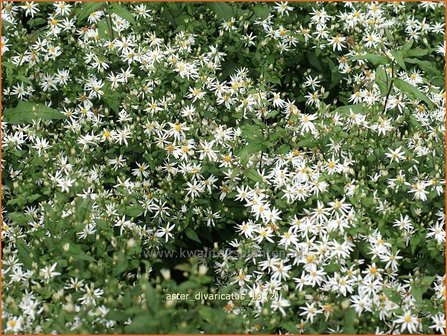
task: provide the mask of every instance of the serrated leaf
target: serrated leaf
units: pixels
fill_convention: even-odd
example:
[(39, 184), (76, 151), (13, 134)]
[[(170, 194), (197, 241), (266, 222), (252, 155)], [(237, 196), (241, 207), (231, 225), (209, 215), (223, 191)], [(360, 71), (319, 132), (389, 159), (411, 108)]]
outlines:
[(251, 140), (260, 140), (262, 137), (262, 130), (259, 126), (255, 125), (245, 124), (240, 127), (242, 132), (242, 134), (246, 139)]
[(261, 142), (251, 142), (242, 149), (238, 154), (240, 158), (242, 165), (246, 165), (247, 164), (250, 157), (253, 154), (257, 153), (265, 149), (265, 145)]
[(248, 178), (255, 182), (263, 183), (264, 181), (264, 179), (259, 173), (256, 169), (252, 168), (248, 170), (247, 175)]
[(370, 62), (375, 65), (385, 65), (389, 63), (389, 58), (383, 55), (367, 54), (363, 54), (365, 55), (357, 55), (352, 58), (355, 60), (365, 60)]
[(124, 272), (128, 270), (129, 264), (127, 259), (123, 254), (119, 254), (117, 260), (118, 258), (116, 265), (113, 270), (112, 274), (115, 276), (119, 275)]
[(213, 11), (214, 11), (217, 17), (217, 18), (227, 20), (231, 19), (234, 15), (232, 7), (226, 3), (219, 3), (215, 2), (217, 3), (208, 3), (207, 6), (209, 8)]
[(423, 60), (421, 60), (413, 58), (405, 58), (405, 62), (411, 64), (416, 64), (424, 73), (428, 75), (432, 75), (438, 73), (438, 72), (431, 62)]
[(407, 54), (410, 50), (413, 44), (413, 40), (411, 38), (401, 49), (400, 51), (405, 55), (407, 55)]
[(382, 96), (386, 96), (386, 93), (387, 95), (389, 89), (388, 82), (388, 77), (385, 70), (383, 66), (381, 66), (377, 68), (375, 72), (375, 79), (376, 83), (378, 86)]
[(72, 257), (76, 260), (92, 261), (96, 260), (91, 256), (85, 253), (80, 246), (76, 244), (68, 239), (63, 239), (60, 244), (61, 244), (62, 249), (63, 253), (67, 254), (67, 255)]
[(144, 209), (142, 206), (138, 205), (134, 205), (134, 206), (127, 207), (125, 210), (125, 215), (131, 217), (137, 217), (141, 215), (144, 211)]
[(34, 120), (53, 120), (64, 119), (67, 117), (60, 112), (54, 109), (42, 104), (20, 101), (15, 108), (8, 108), (4, 110), (3, 115), (3, 119), (7, 122), (13, 124), (31, 123)]
[(351, 105), (341, 106), (335, 109), (334, 112), (334, 113), (338, 112), (339, 113), (346, 114), (351, 112), (352, 111), (354, 113), (360, 113), (364, 112), (365, 108), (366, 107), (362, 104), (354, 104), (356, 105)]
[(80, 9), (78, 14), (77, 21), (79, 23), (85, 19), (92, 13), (98, 10), (106, 4), (102, 2), (95, 2), (93, 3), (85, 3)]
[(437, 277), (433, 276), (424, 276), (421, 281), (421, 286), (424, 288), (428, 289), (431, 285), (435, 279)]
[(111, 37), (109, 26), (106, 18), (102, 18), (97, 24), (98, 34), (101, 39), (110, 39)]
[(32, 83), (30, 79), (26, 77), (22, 74), (18, 74), (16, 77), (17, 80), (27, 84), (30, 85), (32, 85)]
[(297, 144), (298, 147), (305, 147), (310, 148), (314, 146), (316, 142), (316, 140), (312, 138), (308, 138), (300, 140)]
[(35, 201), (41, 197), (43, 195), (37, 194), (33, 194), (31, 195), (27, 197), (26, 197), (28, 202), (30, 202), (30, 203)]
[(22, 239), (17, 239), (16, 241), (16, 245), (19, 259), (29, 271), (32, 267), (32, 263), (33, 261), (31, 257), (31, 251), (28, 246), (26, 246)]
[(393, 302), (397, 304), (399, 304), (401, 300), (401, 296), (397, 290), (392, 288), (384, 287), (383, 286), (383, 291), (386, 296)]
[(290, 151), (290, 146), (286, 144), (284, 144), (280, 146), (276, 151), (277, 154), (283, 155)]
[(35, 27), (39, 25), (44, 25), (47, 21), (45, 19), (41, 18), (35, 18), (33, 19), (32, 19), (28, 21), (28, 25), (31, 27)]
[(433, 106), (433, 104), (429, 98), (418, 89), (414, 86), (403, 80), (399, 79), (395, 79), (394, 82), (395, 87), (407, 95), (408, 98), (415, 100), (419, 100), (424, 101), (431, 109)]
[(424, 305), (423, 295), (429, 288), (433, 282), (435, 278), (434, 276), (425, 276), (411, 286), (411, 293), (415, 300), (417, 306), (419, 307), (423, 307)]
[(431, 51), (430, 49), (426, 49), (416, 48), (408, 51), (405, 56), (410, 57), (421, 57), (429, 54)]
[(286, 322), (282, 324), (282, 328), (283, 328), (288, 332), (294, 334), (299, 334), (300, 331), (299, 330), (296, 325), (292, 322)]
[(324, 267), (324, 270), (329, 273), (331, 273), (336, 272), (340, 270), (340, 264), (334, 263), (330, 263), (330, 264)]
[(253, 11), (254, 9), (254, 17), (261, 20), (267, 18), (270, 13), (270, 10), (268, 6), (259, 4), (259, 5), (254, 6)]
[(316, 56), (316, 52), (312, 53), (308, 53), (307, 55), (307, 58), (310, 64), (319, 71), (323, 72), (323, 68), (321, 63), (319, 60), (317, 54)]
[(343, 312), (343, 333), (346, 334), (356, 334), (356, 330), (354, 326), (357, 318), (357, 314), (354, 309), (350, 308), (347, 309), (347, 310)]
[(402, 68), (405, 70), (406, 70), (406, 64), (405, 66), (404, 56), (403, 52), (399, 51), (392, 51), (391, 53), (395, 59), (396, 63)]
[(9, 212), (11, 213), (7, 213), (7, 217), (11, 219), (14, 222), (20, 224), (24, 224), (29, 221), (32, 220), (32, 216), (30, 214), (26, 214), (18, 212)]
[(76, 213), (75, 215), (78, 222), (79, 223), (83, 223), (89, 214), (91, 210), (93, 204), (93, 200), (89, 197), (85, 198), (77, 199), (75, 209), (76, 209)]
[(133, 25), (137, 23), (136, 22), (130, 11), (125, 7), (121, 5), (116, 4), (112, 4), (108, 10), (108, 12), (113, 13), (117, 15), (126, 20)]
[(191, 239), (199, 243), (201, 243), (201, 242), (198, 236), (195, 231), (190, 228), (187, 228), (185, 231), (186, 236)]
[(122, 95), (118, 92), (111, 89), (110, 84), (109, 82), (106, 82), (103, 87), (104, 96), (103, 97), (104, 101), (108, 107), (114, 111), (114, 112), (119, 113), (121, 102)]

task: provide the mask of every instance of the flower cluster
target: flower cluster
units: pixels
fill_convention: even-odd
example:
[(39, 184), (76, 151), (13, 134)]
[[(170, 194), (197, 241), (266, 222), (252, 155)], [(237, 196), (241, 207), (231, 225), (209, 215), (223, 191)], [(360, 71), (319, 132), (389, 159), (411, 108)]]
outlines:
[[(1, 46), (3, 79), (2, 157), (3, 213), (3, 319), (6, 333), (121, 333), (214, 332), (218, 332), (283, 333), (445, 333), (445, 177), (444, 4), (433, 2), (407, 3), (161, 3), (3, 3), (3, 33)], [(174, 302), (162, 296), (173, 291), (184, 292), (237, 293), (246, 299), (221, 302)], [(211, 258), (161, 258), (157, 253), (177, 251), (181, 247), (216, 251)]]

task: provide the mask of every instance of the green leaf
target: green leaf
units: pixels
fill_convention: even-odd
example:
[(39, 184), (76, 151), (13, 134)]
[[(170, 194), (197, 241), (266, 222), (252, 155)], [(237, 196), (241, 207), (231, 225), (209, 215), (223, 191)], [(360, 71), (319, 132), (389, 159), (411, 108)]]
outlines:
[(416, 48), (408, 51), (405, 56), (412, 57), (421, 57), (429, 54), (431, 51), (430, 49), (426, 49)]
[(290, 150), (290, 146), (286, 144), (284, 144), (280, 146), (276, 151), (277, 154), (283, 155), (289, 152)]
[(213, 3), (207, 3), (207, 7), (214, 11), (217, 17), (217, 18), (227, 20), (231, 19), (234, 15), (232, 7), (226, 3), (220, 2), (222, 3), (218, 3), (217, 2)]
[(73, 242), (66, 238), (61, 241), (60, 246), (62, 247), (63, 253), (64, 253), (72, 257), (76, 260), (95, 261), (95, 259), (91, 256), (85, 253), (79, 245), (77, 245)]
[(32, 216), (30, 214), (26, 214), (18, 212), (9, 212), (11, 213), (7, 213), (7, 217), (11, 219), (14, 222), (20, 224), (24, 224), (27, 222), (32, 220)]
[(418, 307), (422, 307), (424, 306), (423, 295), (429, 288), (433, 282), (435, 278), (435, 276), (426, 276), (412, 284), (411, 289), (411, 293), (415, 300)]
[(339, 68), (334, 66), (331, 71), (331, 86), (330, 84), (329, 90), (333, 89), (335, 87), (340, 84), (340, 82), (342, 78), (342, 76), (339, 71), (338, 69)]
[(431, 285), (435, 279), (437, 277), (433, 276), (424, 276), (421, 281), (421, 286), (427, 290)]
[(190, 272), (191, 270), (191, 265), (188, 263), (181, 263), (183, 264), (179, 264), (174, 267), (174, 269), (175, 269), (185, 272)]
[(413, 235), (410, 239), (411, 254), (412, 252), (413, 256), (419, 245), (423, 242), (425, 242), (425, 236), (423, 235)]
[(358, 320), (357, 319), (357, 315), (354, 309), (350, 308), (348, 308), (343, 314), (343, 333), (346, 334), (356, 334), (356, 330), (354, 326)]
[(29, 85), (32, 85), (32, 83), (30, 79), (26, 77), (22, 74), (18, 74), (16, 77), (16, 79), (20, 81)]
[(259, 4), (255, 6), (254, 7), (254, 17), (256, 17), (258, 19), (262, 20), (266, 18), (267, 18), (270, 13), (270, 10), (268, 6)]
[(328, 265), (324, 267), (324, 269), (327, 273), (331, 273), (336, 272), (340, 270), (340, 264), (335, 263), (332, 263), (328, 264)]
[(313, 53), (309, 53), (307, 54), (307, 58), (310, 64), (319, 71), (323, 72), (323, 67), (317, 56), (315, 52)]
[(110, 84), (108, 81), (107, 83), (105, 83), (103, 87), (104, 97), (103, 96), (104, 101), (108, 107), (112, 109), (114, 112), (119, 113), (120, 109), (122, 95), (118, 92), (111, 89)]
[(28, 202), (30, 202), (30, 203), (35, 201), (41, 197), (43, 195), (37, 194), (33, 194), (31, 195), (26, 197)]
[(239, 65), (235, 62), (230, 60), (226, 61), (222, 64), (222, 72), (223, 78), (227, 78), (234, 73), (238, 66)]
[(356, 105), (351, 105), (341, 106), (335, 109), (333, 113), (337, 112), (343, 114), (350, 114), (351, 110), (354, 113), (361, 113), (365, 111), (365, 106), (362, 104), (354, 104)]
[(89, 214), (91, 210), (93, 204), (93, 200), (91, 198), (87, 197), (88, 198), (81, 198), (76, 201), (76, 207), (75, 205), (76, 213), (76, 218), (78, 222), (79, 223), (83, 223)]
[(357, 55), (352, 58), (355, 60), (365, 60), (370, 62), (374, 65), (385, 65), (389, 63), (389, 58), (383, 55), (367, 54), (363, 54), (365, 55)]
[(101, 39), (110, 39), (111, 37), (109, 25), (106, 18), (102, 18), (97, 24), (98, 34)]
[(255, 125), (245, 124), (240, 127), (242, 132), (242, 135), (249, 140), (260, 140), (262, 137), (262, 130), (259, 126)]
[(80, 9), (80, 10), (78, 14), (77, 21), (79, 23), (85, 19), (92, 13), (100, 9), (101, 7), (105, 5), (105, 3), (101, 2), (96, 2), (92, 3), (85, 3)]
[(191, 239), (199, 243), (201, 243), (201, 242), (198, 236), (195, 231), (190, 228), (187, 228), (185, 231), (186, 236)]
[(250, 157), (253, 154), (257, 153), (265, 149), (265, 145), (261, 142), (250, 142), (237, 154), (240, 158), (242, 165), (246, 165), (247, 164)]
[(121, 252), (117, 257), (117, 261), (116, 265), (113, 270), (112, 274), (115, 276), (119, 275), (124, 272), (128, 270), (129, 264), (128, 260)]
[(21, 100), (15, 108), (8, 108), (4, 110), (3, 117), (4, 121), (14, 124), (30, 123), (34, 120), (52, 120), (65, 119), (66, 117), (65, 115), (58, 111), (45, 105), (22, 101)]
[(383, 291), (386, 296), (393, 302), (397, 304), (399, 304), (401, 300), (401, 296), (397, 290), (393, 288), (383, 287)]
[(16, 241), (16, 245), (19, 259), (23, 264), (26, 268), (30, 270), (32, 267), (32, 263), (33, 261), (31, 257), (32, 253), (28, 246), (26, 246), (22, 239), (17, 239)]
[(378, 85), (382, 96), (386, 96), (386, 95), (388, 92), (389, 88), (388, 81), (388, 77), (385, 70), (383, 66), (381, 66), (376, 69), (375, 76), (376, 84)]
[(134, 205), (134, 206), (127, 207), (124, 213), (126, 216), (133, 217), (137, 217), (141, 215), (144, 211), (144, 209), (142, 206), (138, 205)]
[(405, 55), (407, 55), (413, 44), (413, 40), (411, 38), (401, 49), (400, 51)]
[(316, 139), (312, 138), (307, 138), (300, 140), (297, 144), (298, 147), (305, 147), (310, 148), (314, 146), (316, 142)]
[(433, 104), (429, 98), (418, 89), (412, 85), (400, 79), (395, 79), (394, 82), (395, 87), (407, 95), (408, 98), (415, 100), (419, 100), (424, 101), (431, 109), (433, 106)]
[(33, 19), (32, 19), (28, 21), (28, 25), (31, 27), (35, 27), (40, 25), (44, 25), (47, 21), (45, 19), (41, 18), (35, 18)]
[(108, 12), (113, 13), (117, 15), (126, 20), (133, 25), (137, 23), (136, 22), (130, 11), (122, 5), (114, 4), (109, 7)]
[(287, 137), (289, 135), (289, 131), (282, 127), (277, 126), (276, 128), (275, 126), (275, 131), (271, 133), (270, 134), (268, 138), (271, 142), (275, 142), (279, 139)]
[(404, 55), (402, 51), (392, 51), (391, 53), (395, 59), (396, 63), (402, 68), (407, 71), (404, 59)]
[(439, 73), (433, 65), (433, 63), (428, 61), (416, 59), (414, 58), (406, 58), (404, 59), (406, 63), (415, 64), (426, 74), (429, 75), (433, 75)]
[(282, 324), (282, 328), (283, 328), (288, 332), (294, 334), (299, 334), (299, 332), (300, 332), (295, 323), (291, 322), (286, 322)]
[(264, 182), (264, 178), (260, 175), (256, 169), (252, 168), (248, 170), (247, 175), (248, 178), (255, 182), (263, 183)]

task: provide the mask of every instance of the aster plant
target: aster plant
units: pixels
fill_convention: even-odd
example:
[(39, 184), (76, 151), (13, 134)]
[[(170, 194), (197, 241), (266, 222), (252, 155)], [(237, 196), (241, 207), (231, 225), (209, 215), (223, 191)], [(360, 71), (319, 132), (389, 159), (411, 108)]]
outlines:
[(2, 319), (5, 333), (130, 333), (387, 333), (428, 334), (445, 332), (445, 69), (445, 10), (443, 2), (219, 3), (160, 3), (2, 2)]

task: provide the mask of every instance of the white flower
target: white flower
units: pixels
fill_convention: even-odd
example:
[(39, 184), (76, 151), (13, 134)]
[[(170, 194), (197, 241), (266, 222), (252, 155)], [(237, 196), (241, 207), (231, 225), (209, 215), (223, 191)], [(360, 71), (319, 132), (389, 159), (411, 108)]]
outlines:
[(286, 316), (286, 313), (284, 309), (285, 308), (290, 306), (290, 302), (288, 300), (284, 299), (280, 296), (272, 302), (271, 306), (273, 310), (274, 311), (279, 310), (283, 316)]
[(430, 328), (435, 329), (436, 332), (441, 332), (439, 333), (445, 334), (446, 328), (446, 323), (445, 314), (441, 313), (431, 317), (432, 320), (434, 324), (430, 326)]
[(33, 18), (36, 13), (39, 12), (38, 4), (32, 1), (30, 2), (25, 2), (25, 4), (21, 6), (20, 7), (20, 8), (25, 9), (25, 13), (27, 16), (31, 16)]
[(386, 152), (386, 157), (391, 158), (390, 163), (394, 161), (396, 161), (396, 163), (399, 163), (400, 161), (405, 159), (405, 152), (403, 151), (401, 146), (400, 146), (394, 150), (388, 148), (389, 152), (387, 154)]
[(22, 317), (10, 317), (7, 322), (6, 325), (5, 332), (7, 332), (15, 334), (19, 334), (22, 330), (23, 326), (22, 325), (23, 322)]
[(432, 237), (436, 240), (439, 245), (444, 244), (446, 240), (446, 233), (444, 229), (444, 223), (440, 221), (435, 224), (430, 226), (426, 235), (427, 238), (432, 238)]
[(345, 47), (344, 43), (346, 39), (345, 37), (338, 35), (337, 36), (329, 38), (328, 43), (333, 46), (333, 51), (341, 51), (343, 46), (344, 47)]
[(169, 222), (166, 226), (166, 227), (159, 228), (159, 229), (155, 234), (155, 236), (161, 238), (161, 237), (165, 237), (165, 242), (168, 242), (169, 238), (173, 238), (173, 234), (169, 231), (171, 231), (175, 228), (175, 224), (170, 225)]
[(312, 323), (313, 323), (315, 317), (322, 312), (321, 310), (316, 308), (315, 305), (315, 303), (306, 303), (306, 307), (302, 307), (303, 312), (300, 313), (300, 316), (303, 316)]
[(428, 200), (427, 199), (428, 190), (427, 192), (425, 189), (427, 186), (428, 185), (424, 182), (417, 181), (415, 184), (411, 185), (411, 191), (410, 189), (409, 193), (414, 193), (414, 197), (416, 200), (420, 200), (424, 201)]
[(44, 282), (48, 283), (50, 279), (54, 278), (56, 276), (60, 275), (61, 273), (55, 271), (55, 269), (57, 266), (57, 262), (56, 262), (51, 266), (45, 266), (45, 267), (41, 269), (39, 274), (44, 280)]
[(402, 333), (405, 329), (406, 330), (411, 334), (417, 333), (417, 329), (419, 325), (419, 322), (417, 321), (417, 317), (411, 315), (411, 312), (407, 312), (403, 315), (398, 317), (394, 322), (402, 325), (400, 329)]

